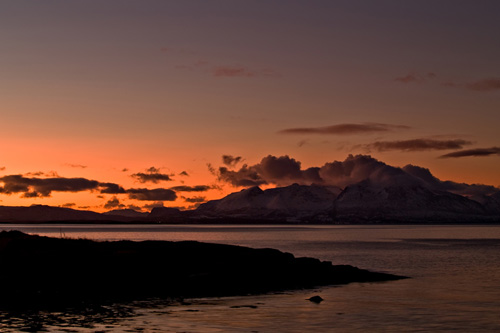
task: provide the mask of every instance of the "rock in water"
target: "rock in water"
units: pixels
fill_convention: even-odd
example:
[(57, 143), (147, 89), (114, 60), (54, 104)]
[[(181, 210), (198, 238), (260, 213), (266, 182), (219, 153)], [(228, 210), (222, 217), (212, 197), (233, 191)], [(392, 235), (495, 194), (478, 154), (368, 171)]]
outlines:
[(317, 304), (321, 303), (323, 300), (323, 298), (321, 296), (317, 295), (315, 296), (314, 296), (308, 299), (310, 301)]

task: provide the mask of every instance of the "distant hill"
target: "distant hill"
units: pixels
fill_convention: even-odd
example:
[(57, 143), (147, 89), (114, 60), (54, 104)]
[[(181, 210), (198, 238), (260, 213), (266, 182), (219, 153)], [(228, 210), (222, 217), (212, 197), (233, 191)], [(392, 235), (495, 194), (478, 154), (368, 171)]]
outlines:
[(148, 218), (149, 213), (147, 212), (139, 212), (135, 210), (131, 209), (119, 209), (115, 210), (111, 210), (102, 214), (110, 218), (113, 218), (114, 216), (123, 217), (134, 219), (139, 219), (139, 220)]
[(109, 220), (109, 218), (104, 215), (95, 212), (89, 211), (76, 210), (68, 208), (55, 207), (43, 205), (34, 205), (29, 207), (15, 206), (0, 206), (0, 222), (26, 222), (69, 221), (100, 221)]

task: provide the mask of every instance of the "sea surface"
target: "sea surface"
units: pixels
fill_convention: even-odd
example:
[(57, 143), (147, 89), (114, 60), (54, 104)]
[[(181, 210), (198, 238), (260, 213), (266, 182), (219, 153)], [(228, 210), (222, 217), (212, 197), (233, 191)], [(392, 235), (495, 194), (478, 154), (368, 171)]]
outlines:
[[(348, 264), (367, 269), (412, 277), (404, 280), (376, 283), (358, 283), (252, 296), (188, 299), (175, 301), (153, 300), (107, 305), (98, 309), (70, 309), (63, 312), (38, 312), (24, 313), (0, 312), (0, 332), (38, 331), (59, 332), (452, 332), (500, 332), (500, 226), (442, 226), (438, 225), (368, 226), (292, 226), (142, 225), (0, 225), (0, 230), (19, 230), (29, 233), (57, 237), (84, 238), (99, 240), (191, 240), (247, 246), (257, 248), (269, 247), (292, 253), (296, 256), (308, 256), (330, 261), (334, 264)], [(319, 294), (324, 300), (318, 305), (306, 299)]]

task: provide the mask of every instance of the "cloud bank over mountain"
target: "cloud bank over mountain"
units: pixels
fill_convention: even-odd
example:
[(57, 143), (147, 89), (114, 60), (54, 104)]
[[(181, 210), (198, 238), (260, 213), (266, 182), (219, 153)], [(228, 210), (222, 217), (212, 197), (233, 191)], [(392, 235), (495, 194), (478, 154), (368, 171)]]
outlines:
[(218, 179), (235, 187), (247, 187), (263, 185), (269, 185), (286, 186), (295, 183), (303, 185), (317, 185), (334, 186), (342, 188), (367, 180), (377, 186), (389, 186), (393, 184), (409, 186), (414, 185), (423, 185), (429, 188), (451, 192), (463, 195), (476, 195), (480, 194), (489, 195), (500, 189), (492, 186), (485, 185), (458, 183), (451, 181), (442, 181), (433, 176), (428, 169), (412, 165), (408, 165), (402, 168), (391, 166), (368, 155), (350, 155), (343, 161), (332, 161), (321, 166), (302, 169), (301, 162), (286, 155), (279, 157), (268, 155), (255, 165), (244, 165), (237, 170), (231, 170), (226, 167), (218, 167)]

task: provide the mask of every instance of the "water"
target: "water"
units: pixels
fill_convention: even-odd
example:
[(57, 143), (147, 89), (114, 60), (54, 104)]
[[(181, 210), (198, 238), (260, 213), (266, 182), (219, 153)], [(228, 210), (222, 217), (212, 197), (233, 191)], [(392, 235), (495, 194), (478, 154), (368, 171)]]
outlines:
[[(500, 331), (500, 226), (245, 226), (177, 226), (157, 225), (153, 226), (97, 225), (2, 225), (0, 229), (14, 229), (37, 234), (58, 237), (87, 238), (99, 240), (193, 240), (258, 247), (272, 247), (301, 256), (310, 256), (340, 264), (349, 264), (367, 269), (409, 276), (412, 279), (380, 283), (353, 284), (254, 296), (194, 299), (175, 303), (154, 300), (107, 306), (96, 311), (92, 309), (53, 313), (45, 312), (16, 314), (0, 312), (0, 331), (10, 332), (46, 330), (52, 332), (301, 332), (361, 331), (390, 332), (466, 331), (483, 332)], [(325, 300), (318, 305), (305, 299), (319, 294)]]

